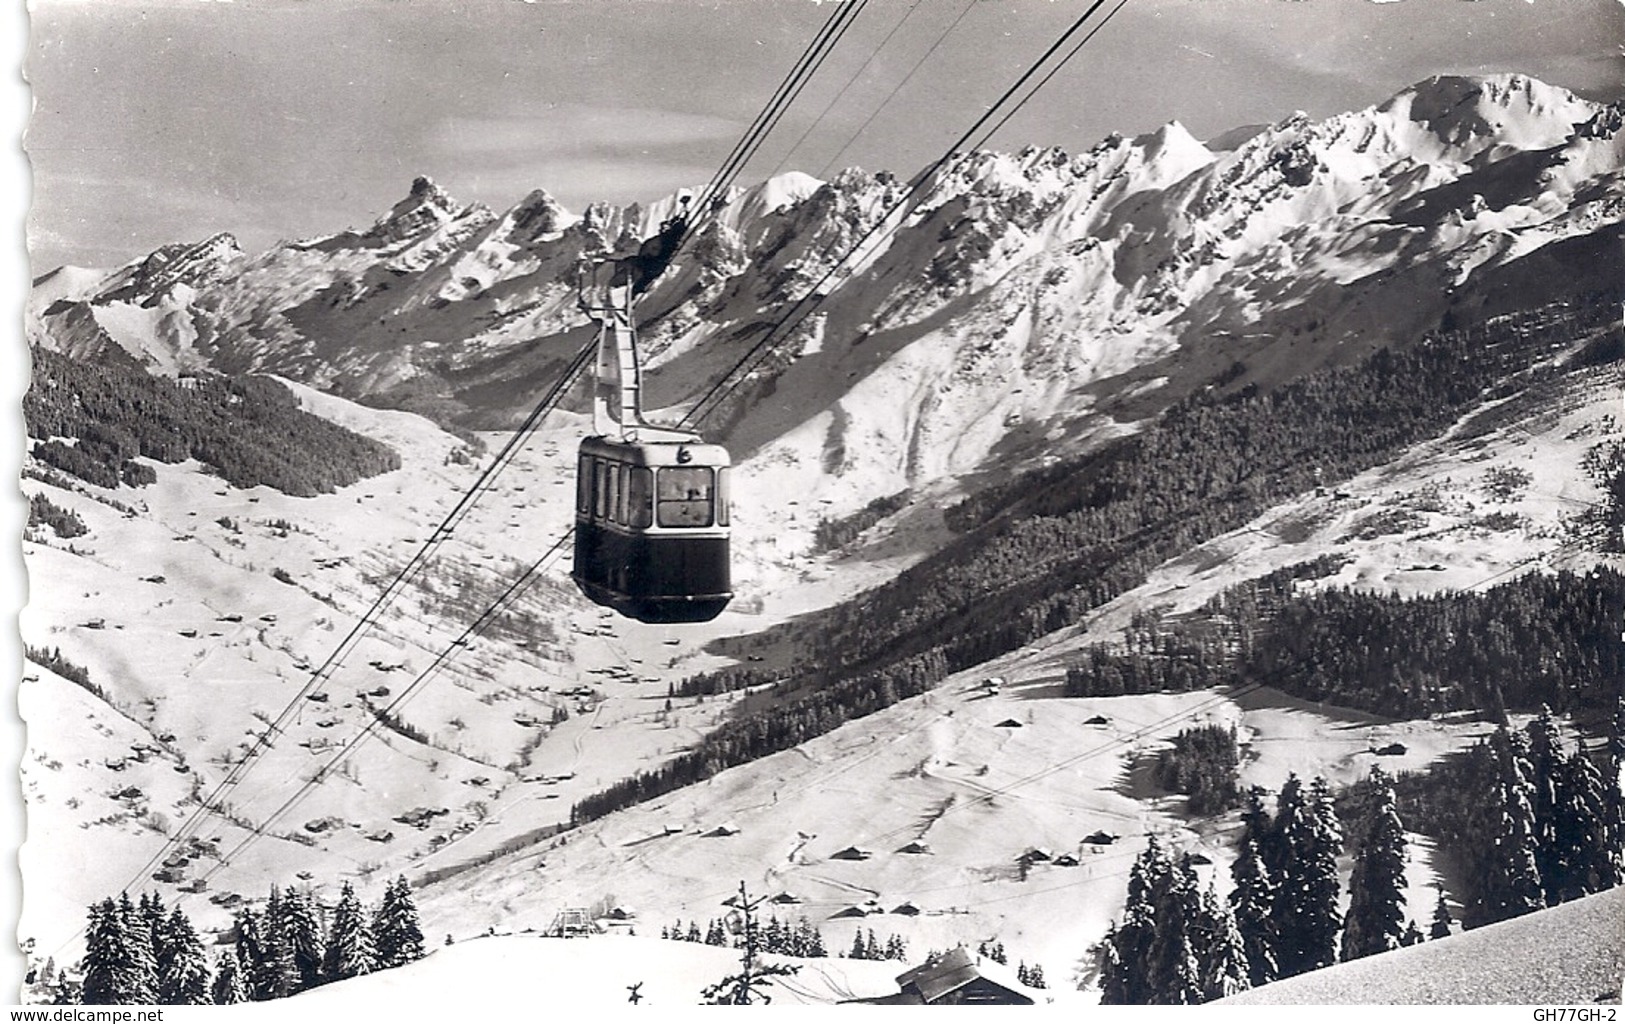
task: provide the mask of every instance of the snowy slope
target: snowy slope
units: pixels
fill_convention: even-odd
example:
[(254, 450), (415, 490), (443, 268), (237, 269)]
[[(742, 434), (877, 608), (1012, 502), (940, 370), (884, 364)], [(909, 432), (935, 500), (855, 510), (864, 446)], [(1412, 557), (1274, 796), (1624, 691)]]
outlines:
[(1542, 911), (1438, 940), (1323, 969), (1223, 999), (1226, 1004), (1414, 1004), (1565, 1005), (1620, 1002), (1620, 979), (1625, 976), (1625, 890), (1615, 889)]

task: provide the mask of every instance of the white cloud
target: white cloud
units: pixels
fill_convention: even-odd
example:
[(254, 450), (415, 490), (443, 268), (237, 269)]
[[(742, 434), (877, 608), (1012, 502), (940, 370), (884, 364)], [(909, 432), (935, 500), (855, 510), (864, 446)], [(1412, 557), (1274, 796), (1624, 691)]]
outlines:
[(524, 156), (563, 151), (644, 153), (652, 149), (711, 140), (737, 138), (744, 127), (731, 119), (648, 109), (615, 109), (574, 104), (555, 104), (529, 114), (488, 117), (455, 117), (440, 122), (429, 139), (434, 148), (460, 153), (509, 154)]

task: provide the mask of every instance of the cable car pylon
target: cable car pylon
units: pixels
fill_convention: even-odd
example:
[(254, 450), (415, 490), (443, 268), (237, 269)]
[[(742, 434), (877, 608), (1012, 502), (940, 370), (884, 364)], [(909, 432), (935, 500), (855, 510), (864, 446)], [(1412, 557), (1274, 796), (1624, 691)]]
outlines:
[(650, 623), (704, 622), (716, 617), (731, 600), (728, 491), (729, 457), (723, 446), (705, 443), (696, 432), (648, 423), (642, 412), (642, 369), (637, 346), (633, 302), (665, 270), (688, 228), (686, 209), (670, 219), (631, 256), (585, 264), (579, 271), (579, 305), (599, 326), (592, 406), (595, 435), (584, 439), (578, 452), (573, 579), (586, 597), (631, 618)]

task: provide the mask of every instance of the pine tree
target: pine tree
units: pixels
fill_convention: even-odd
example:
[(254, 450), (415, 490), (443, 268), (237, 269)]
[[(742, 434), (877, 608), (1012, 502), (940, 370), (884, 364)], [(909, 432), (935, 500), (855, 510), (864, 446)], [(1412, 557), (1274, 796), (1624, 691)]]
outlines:
[(350, 882), (345, 882), (342, 886), (339, 900), (334, 912), (323, 965), (322, 976), (324, 983), (336, 981), (370, 973), (378, 967), (369, 924)]
[(883, 953), (872, 928), (867, 929), (864, 946), (865, 959), (876, 961), (883, 959)]
[(741, 972), (729, 976), (703, 990), (701, 996), (705, 1003), (715, 1005), (747, 1005), (757, 1001), (770, 1004), (771, 998), (765, 991), (772, 978), (793, 975), (799, 968), (793, 965), (765, 964), (761, 961), (760, 931), (754, 914), (761, 901), (761, 897), (752, 901), (741, 881), (737, 906), (741, 919)]
[(1527, 743), (1528, 795), (1532, 817), (1532, 850), (1545, 905), (1560, 903), (1559, 893), (1567, 887), (1568, 862), (1559, 847), (1555, 830), (1560, 767), (1563, 757), (1560, 737), (1549, 707), (1542, 705), (1539, 715), (1526, 728)]
[(823, 940), (820, 930), (802, 918), (806, 924), (807, 932), (806, 944), (807, 956), (823, 958), (828, 956), (828, 952)]
[(1097, 969), (1101, 990), (1101, 1005), (1131, 1005), (1132, 988), (1134, 983), (1121, 957), (1121, 951), (1124, 941), (1117, 927), (1116, 922), (1112, 922), (1098, 947)]
[(158, 975), (158, 1002), (168, 1005), (206, 1005), (214, 1002), (210, 986), (210, 973), (202, 943), (192, 924), (177, 905), (171, 912), (162, 929), (162, 940), (165, 952)]
[(398, 875), (393, 884), (387, 886), (374, 929), (374, 936), (380, 967), (397, 967), (423, 958), (426, 954), (425, 939), (410, 885), (404, 875)]
[(1259, 854), (1272, 877), (1284, 884), (1293, 855), (1289, 835), (1296, 835), (1301, 828), (1300, 820), (1305, 810), (1305, 798), (1301, 781), (1295, 773), (1289, 773), (1277, 798), (1275, 815), (1258, 846)]
[(241, 975), (241, 982), (247, 999), (259, 1000), (255, 980), (261, 969), (263, 960), (262, 919), (252, 908), (244, 907), (235, 916), (235, 943), (236, 959)]
[(128, 962), (127, 941), (123, 933), (123, 922), (112, 899), (105, 899), (89, 908), (86, 938), (87, 947), (83, 962), (84, 974), (81, 998), (86, 1005), (116, 1005), (128, 1002)]
[(1248, 968), (1248, 982), (1254, 987), (1269, 983), (1278, 977), (1274, 946), (1274, 929), (1272, 911), (1276, 887), (1251, 838), (1243, 840), (1241, 855), (1233, 864), (1231, 870), (1234, 886), (1229, 897), (1235, 924), (1243, 942), (1244, 955)]
[(1195, 931), (1200, 988), (1203, 1002), (1226, 997), (1246, 989), (1250, 986), (1244, 941), (1237, 926), (1236, 920), (1227, 903), (1220, 901), (1211, 885), (1202, 893), (1198, 925)]
[(1158, 905), (1170, 883), (1172, 867), (1156, 835), (1148, 837), (1147, 848), (1138, 855), (1130, 872), (1123, 920), (1108, 933), (1109, 949), (1103, 951), (1102, 1002), (1120, 1005), (1146, 1005), (1154, 1002), (1160, 988), (1153, 964), (1153, 949), (1158, 939)]
[(1616, 698), (1615, 706), (1609, 722), (1603, 770), (1603, 833), (1606, 856), (1610, 863), (1607, 872), (1616, 885), (1625, 882), (1625, 694)]
[(246, 1002), (248, 997), (242, 971), (236, 954), (232, 948), (226, 948), (217, 957), (214, 979), (211, 992), (213, 1002), (218, 1005), (225, 1005)]
[(1544, 889), (1548, 903), (1555, 904), (1611, 888), (1620, 882), (1618, 851), (1610, 847), (1606, 783), (1582, 748), (1569, 755), (1558, 754), (1553, 770), (1553, 799), (1549, 827), (1545, 830), (1551, 846), (1551, 858), (1560, 874), (1555, 885)]
[(1046, 989), (1047, 985), (1041, 965), (1035, 963), (1030, 969), (1028, 983), (1030, 987), (1037, 989)]
[(1323, 778), (1316, 778), (1307, 797), (1288, 803), (1284, 787), (1281, 813), (1286, 819), (1277, 821), (1281, 844), (1287, 855), (1279, 889), (1271, 909), (1276, 938), (1275, 950), (1280, 977), (1290, 977), (1337, 962), (1337, 938), (1342, 924), (1338, 908), (1339, 884), (1335, 860), (1341, 849), (1341, 832), (1336, 818), (1329, 789)]
[[(120, 898), (118, 909), (126, 939), (127, 961), (129, 968), (129, 1003), (150, 1004), (156, 1002), (156, 973), (152, 942), (153, 926), (150, 918), (132, 904), (126, 892)], [(156, 908), (161, 913), (161, 903)]]
[(297, 990), (298, 975), (293, 946), (288, 937), (284, 903), (280, 892), (274, 884), (270, 890), (264, 911), (258, 918), (252, 959), (244, 958), (251, 965), (248, 972), (248, 985), (251, 1000), (262, 1001), (285, 998)]
[(1350, 901), (1342, 943), (1342, 959), (1347, 961), (1398, 948), (1404, 933), (1404, 894), (1407, 884), (1404, 870), (1406, 841), (1403, 827), (1399, 819), (1392, 781), (1377, 767), (1371, 773), (1373, 803), (1350, 879)]
[(857, 929), (854, 933), (852, 946), (848, 954), (848, 958), (859, 960), (867, 959), (867, 950), (864, 943), (861, 929)]
[(312, 900), (307, 894), (290, 887), (283, 892), (279, 929), (283, 943), (292, 961), (293, 975), (292, 992), (303, 991), (321, 984), (321, 967), (325, 952), (323, 935)]
[(1544, 901), (1538, 867), (1535, 860), (1536, 826), (1530, 797), (1529, 770), (1520, 738), (1501, 727), (1491, 736), (1491, 748), (1496, 758), (1497, 774), (1492, 799), (1485, 805), (1490, 820), (1481, 837), (1487, 845), (1487, 875), (1483, 883), (1483, 923), (1491, 923), (1515, 917), (1542, 908)]
[(1429, 933), (1429, 938), (1434, 939), (1447, 938), (1452, 932), (1453, 919), (1447, 906), (1443, 886), (1437, 886), (1437, 900), (1433, 913)]
[(1149, 951), (1148, 981), (1152, 1003), (1167, 1005), (1188, 1005), (1203, 1002), (1201, 971), (1195, 952), (1194, 934), (1198, 928), (1201, 911), (1194, 872), (1187, 861), (1171, 868), (1166, 885), (1153, 895), (1154, 932)]
[(1001, 940), (996, 939), (990, 951), (990, 957), (993, 961), (1002, 965), (1006, 964), (1007, 960), (1006, 952)]
[(697, 943), (702, 943), (703, 937), (696, 919), (690, 922), (686, 935), (686, 941)]

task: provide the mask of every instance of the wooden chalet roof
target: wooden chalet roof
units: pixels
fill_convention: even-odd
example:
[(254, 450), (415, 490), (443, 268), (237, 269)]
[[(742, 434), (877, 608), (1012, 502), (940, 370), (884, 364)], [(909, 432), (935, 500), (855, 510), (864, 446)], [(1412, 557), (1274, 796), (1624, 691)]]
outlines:
[(915, 991), (927, 1005), (943, 1000), (952, 993), (979, 981), (1000, 991), (1000, 1002), (1031, 1005), (1033, 1000), (1003, 980), (996, 964), (988, 967), (963, 947), (958, 947), (935, 960), (905, 972), (897, 977), (897, 983), (905, 996)]

